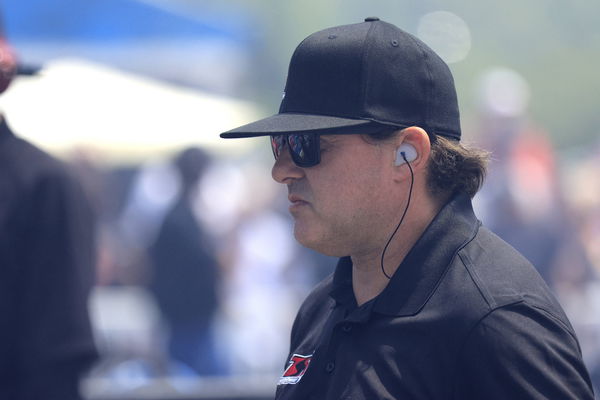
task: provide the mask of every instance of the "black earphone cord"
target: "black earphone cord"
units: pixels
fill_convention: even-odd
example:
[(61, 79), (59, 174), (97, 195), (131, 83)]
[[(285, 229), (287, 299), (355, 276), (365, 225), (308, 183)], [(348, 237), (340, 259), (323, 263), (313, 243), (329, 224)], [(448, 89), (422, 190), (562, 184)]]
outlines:
[(412, 195), (414, 180), (414, 174), (412, 168), (405, 155), (403, 151), (401, 154), (409, 169), (411, 174), (411, 179), (408, 198), (407, 203), (399, 223), (398, 224), (385, 246), (381, 256), (381, 269), (383, 273), (388, 280), (392, 277), (386, 273), (384, 266), (384, 257), (388, 247), (394, 237), (402, 224), (407, 213), (408, 209), (410, 205)]

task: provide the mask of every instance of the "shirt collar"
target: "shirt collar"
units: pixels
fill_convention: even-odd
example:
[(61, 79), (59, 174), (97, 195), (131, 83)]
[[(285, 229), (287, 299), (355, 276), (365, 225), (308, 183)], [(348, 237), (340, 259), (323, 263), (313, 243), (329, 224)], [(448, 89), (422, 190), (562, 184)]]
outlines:
[(346, 308), (351, 308), (356, 307), (356, 300), (353, 292), (352, 283), (352, 262), (350, 257), (341, 257), (338, 261), (333, 277), (332, 288), (330, 295), (338, 304), (342, 304), (346, 306)]
[[(373, 311), (384, 314), (398, 316), (414, 315), (420, 310), (432, 293), (450, 263), (458, 251), (474, 237), (480, 225), (474, 214), (470, 200), (468, 196), (459, 194), (443, 207), (420, 238), (407, 255), (392, 277), (388, 285), (379, 296), (375, 299)], [(347, 305), (356, 304), (352, 288), (352, 264), (349, 257), (343, 257), (339, 261), (334, 274), (332, 290), (330, 294), (338, 303)]]

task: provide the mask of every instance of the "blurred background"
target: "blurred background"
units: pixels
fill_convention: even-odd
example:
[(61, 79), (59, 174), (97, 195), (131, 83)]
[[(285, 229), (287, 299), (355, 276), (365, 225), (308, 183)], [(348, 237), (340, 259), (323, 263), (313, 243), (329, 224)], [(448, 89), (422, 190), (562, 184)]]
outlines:
[(81, 385), (87, 399), (271, 399), (287, 356), (288, 336), (297, 308), (312, 286), (332, 271), (336, 261), (301, 248), (293, 240), (284, 189), (270, 180), (271, 150), (265, 138), (229, 141), (218, 139), (218, 133), (277, 112), (289, 61), (295, 46), (310, 33), (331, 26), (362, 21), (366, 16), (378, 16), (420, 37), (444, 58), (453, 72), (459, 96), (465, 140), (492, 151), (493, 158), (488, 181), (474, 202), (480, 219), (532, 261), (560, 299), (579, 336), (587, 365), (596, 385), (600, 388), (600, 123), (600, 2), (584, 1), (473, 2), (465, 0), (369, 0), (294, 1), (261, 0), (5, 0), (1, 3), (5, 35), (25, 70), (0, 98), (0, 109), (15, 133), (68, 162), (84, 183), (99, 220), (96, 284), (89, 305), (100, 359)]

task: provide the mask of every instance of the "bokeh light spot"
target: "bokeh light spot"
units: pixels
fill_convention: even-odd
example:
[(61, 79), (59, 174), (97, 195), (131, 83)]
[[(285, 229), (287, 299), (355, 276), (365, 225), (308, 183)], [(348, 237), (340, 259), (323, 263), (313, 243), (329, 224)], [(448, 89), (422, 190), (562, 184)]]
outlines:
[(432, 48), (447, 63), (453, 63), (458, 62), (466, 58), (471, 48), (471, 35), (470, 30), (465, 21), (454, 13), (443, 11), (436, 11), (424, 15), (419, 21), (417, 33), (420, 39)]

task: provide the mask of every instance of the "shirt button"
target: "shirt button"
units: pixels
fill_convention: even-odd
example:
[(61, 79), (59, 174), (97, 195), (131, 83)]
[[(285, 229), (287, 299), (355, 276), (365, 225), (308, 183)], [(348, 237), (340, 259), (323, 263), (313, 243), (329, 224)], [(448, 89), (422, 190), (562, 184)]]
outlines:
[(347, 333), (351, 331), (352, 329), (352, 325), (350, 324), (344, 324), (342, 327), (342, 331)]
[(326, 364), (325, 368), (326, 372), (331, 373), (335, 368), (335, 364), (334, 362), (330, 362)]

